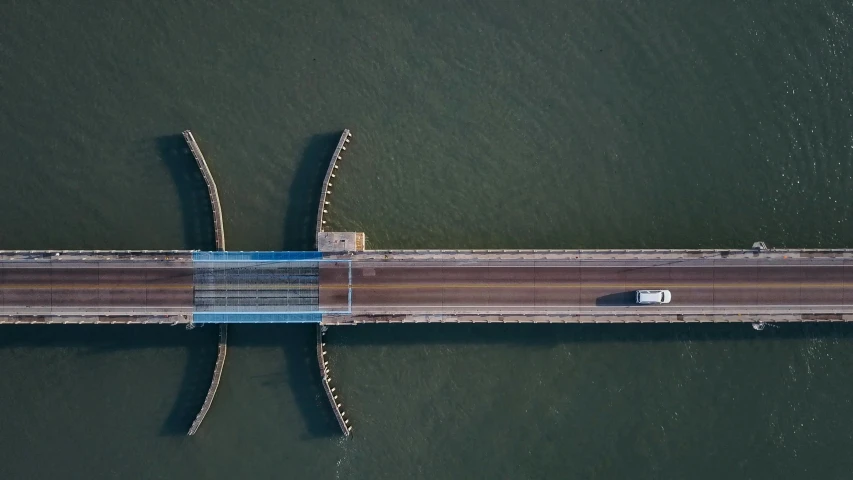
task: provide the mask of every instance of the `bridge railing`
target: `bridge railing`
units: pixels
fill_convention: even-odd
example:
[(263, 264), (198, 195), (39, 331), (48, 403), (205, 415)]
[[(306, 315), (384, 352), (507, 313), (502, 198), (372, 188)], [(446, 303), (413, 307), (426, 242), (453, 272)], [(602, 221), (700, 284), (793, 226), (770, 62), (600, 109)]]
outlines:
[[(483, 253), (518, 253), (522, 254), (529, 253), (558, 253), (605, 254), (609, 253), (620, 254), (653, 254), (657, 253), (662, 254), (670, 253), (683, 254), (717, 254), (721, 253), (742, 254), (753, 254), (757, 251), (753, 249), (387, 249), (383, 250), (369, 250), (365, 253), (376, 254), (437, 254), (472, 253), (476, 254)], [(763, 252), (770, 253), (784, 253), (788, 252), (840, 254), (847, 253), (853, 253), (853, 249), (822, 249), (792, 248), (790, 249), (771, 249)]]

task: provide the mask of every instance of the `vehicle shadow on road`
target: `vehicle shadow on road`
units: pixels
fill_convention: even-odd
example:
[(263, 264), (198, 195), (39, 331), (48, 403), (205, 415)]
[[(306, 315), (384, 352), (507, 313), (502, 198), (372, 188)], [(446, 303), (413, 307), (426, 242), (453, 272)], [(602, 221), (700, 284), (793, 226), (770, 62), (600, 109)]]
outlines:
[(595, 306), (631, 306), (636, 304), (635, 299), (636, 296), (635, 291), (627, 291), (623, 292), (620, 292), (609, 294), (596, 298)]

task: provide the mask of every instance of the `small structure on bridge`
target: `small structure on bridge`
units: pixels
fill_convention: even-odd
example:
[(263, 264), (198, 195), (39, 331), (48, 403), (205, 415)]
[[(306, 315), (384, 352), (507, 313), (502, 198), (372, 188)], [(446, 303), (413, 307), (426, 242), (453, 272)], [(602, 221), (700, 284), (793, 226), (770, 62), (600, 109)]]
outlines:
[(365, 234), (362, 232), (327, 232), (321, 231), (317, 233), (317, 245), (318, 251), (330, 253), (349, 252), (361, 252), (365, 250)]

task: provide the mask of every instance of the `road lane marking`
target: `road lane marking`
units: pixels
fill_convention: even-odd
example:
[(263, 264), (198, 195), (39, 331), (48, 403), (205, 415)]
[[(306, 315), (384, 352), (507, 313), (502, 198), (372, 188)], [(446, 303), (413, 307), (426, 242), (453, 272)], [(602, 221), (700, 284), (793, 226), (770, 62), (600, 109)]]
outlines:
[(748, 291), (767, 289), (846, 289), (853, 288), (853, 283), (816, 283), (812, 282), (796, 283), (756, 283), (748, 281), (741, 283), (623, 283), (619, 282), (605, 283), (536, 283), (532, 282), (518, 283), (415, 283), (381, 284), (311, 284), (263, 283), (223, 286), (220, 290), (217, 286), (185, 284), (179, 285), (136, 284), (114, 284), (110, 285), (84, 284), (8, 284), (0, 283), (0, 291), (7, 290), (186, 290), (194, 288), (199, 291), (258, 290), (316, 290), (317, 288), (334, 290), (361, 289), (393, 290), (402, 289), (468, 289), (489, 288), (512, 289), (627, 289), (628, 291), (642, 289), (707, 289), (711, 288), (730, 289), (741, 289)]
[[(378, 289), (385, 290), (408, 289), (430, 289), (449, 288), (453, 289), (492, 288), (560, 289), (581, 288), (607, 289), (620, 288), (630, 291), (641, 289), (660, 289), (719, 288), (732, 289), (736, 288), (751, 291), (762, 289), (795, 289), (800, 288), (823, 289), (834, 289), (853, 288), (853, 284), (835, 283), (770, 283), (760, 284), (747, 281), (743, 283), (688, 283), (664, 283), (660, 284), (650, 283), (639, 283), (623, 284), (618, 282), (610, 283), (532, 283), (419, 283), (403, 284), (353, 284), (351, 288), (356, 289)], [(351, 286), (344, 284), (320, 284), (321, 289), (347, 289)]]
[(54, 285), (48, 284), (8, 284), (0, 283), (0, 291), (7, 290), (84, 290), (137, 290), (141, 289), (150, 290), (161, 290), (165, 289), (172, 290), (194, 289), (192, 284), (184, 285), (167, 285), (145, 284), (117, 284), (109, 285), (87, 284), (58, 284)]
[[(418, 309), (449, 310), (470, 308), (471, 309), (517, 309), (521, 311), (548, 311), (558, 309), (591, 310), (589, 311), (625, 310), (630, 311), (632, 315), (655, 314), (660, 310), (667, 310), (667, 314), (673, 314), (690, 309), (696, 309), (706, 311), (710, 309), (731, 309), (750, 312), (744, 314), (755, 314), (749, 309), (757, 309), (773, 311), (788, 309), (797, 309), (813, 311), (823, 308), (837, 308), (847, 306), (841, 303), (824, 305), (812, 304), (798, 304), (794, 305), (776, 304), (750, 304), (736, 305), (697, 304), (685, 305), (680, 304), (652, 305), (628, 304), (624, 305), (598, 305), (568, 304), (562, 305), (530, 306), (520, 304), (508, 305), (475, 304), (469, 305), (389, 305), (385, 304), (369, 305), (354, 305), (354, 313), (360, 311), (367, 311), (371, 309), (386, 310)], [(818, 313), (834, 313), (821, 311)]]
[[(601, 260), (537, 260), (507, 259), (505, 260), (490, 260), (476, 261), (470, 264), (462, 261), (446, 260), (427, 261), (423, 260), (401, 261), (375, 261), (371, 260), (359, 261), (354, 261), (354, 269), (380, 268), (408, 268), (412, 270), (434, 268), (559, 268), (567, 269), (582, 268), (596, 269), (594, 268), (644, 269), (688, 268), (703, 269), (740, 268), (746, 269), (753, 268), (834, 268), (853, 267), (850, 263), (844, 264), (841, 259), (833, 261), (821, 260), (824, 264), (813, 264), (818, 262), (813, 260), (803, 259), (789, 263), (757, 264), (744, 264), (736, 265), (714, 264), (710, 262), (701, 262), (697, 264), (680, 265), (664, 263), (650, 264), (656, 260), (636, 260), (637, 264), (630, 264), (620, 263), (613, 265), (607, 265), (601, 263), (616, 263), (617, 261), (605, 259)], [(328, 271), (344, 267), (337, 267), (321, 266), (321, 271)], [(501, 263), (513, 263), (516, 265), (501, 265)], [(697, 262), (694, 260), (686, 260), (685, 262)], [(548, 262), (548, 264), (539, 264), (538, 262)], [(735, 262), (731, 260), (722, 262)]]

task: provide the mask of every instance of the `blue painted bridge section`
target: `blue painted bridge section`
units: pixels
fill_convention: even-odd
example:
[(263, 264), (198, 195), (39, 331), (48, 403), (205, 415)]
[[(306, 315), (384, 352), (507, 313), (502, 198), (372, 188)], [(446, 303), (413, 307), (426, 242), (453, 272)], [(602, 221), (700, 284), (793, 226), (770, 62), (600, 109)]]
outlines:
[(321, 265), (324, 261), (320, 252), (193, 252), (194, 317), (194, 323), (320, 323), (323, 313), (335, 313), (346, 314), (351, 312), (351, 303), (344, 309), (325, 311), (320, 306), (319, 275)]

